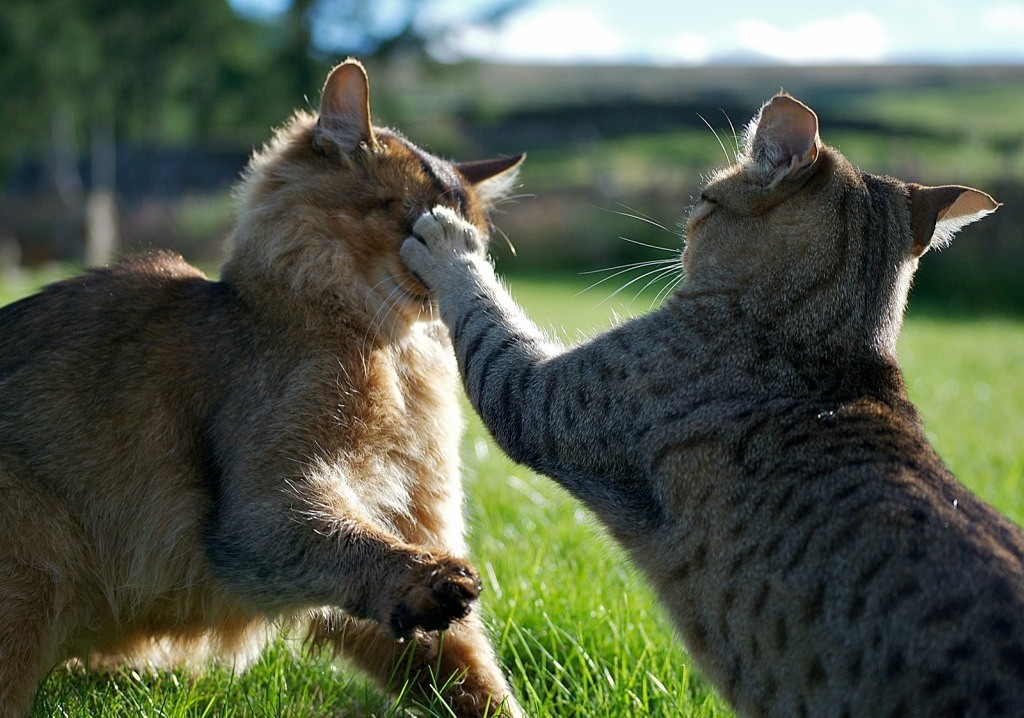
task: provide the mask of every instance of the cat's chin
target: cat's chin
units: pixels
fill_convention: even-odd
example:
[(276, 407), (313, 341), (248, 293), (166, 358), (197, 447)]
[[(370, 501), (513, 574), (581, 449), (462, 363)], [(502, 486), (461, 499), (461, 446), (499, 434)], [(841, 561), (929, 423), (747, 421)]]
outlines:
[(422, 295), (408, 295), (403, 310), (415, 320), (419, 321), (436, 319), (438, 315), (437, 305), (429, 295), (424, 294)]
[(437, 306), (432, 296), (424, 289), (417, 287), (415, 291), (411, 291), (407, 290), (403, 292), (402, 300), (408, 310), (420, 315), (428, 314), (436, 316)]
[(371, 296), (375, 299), (375, 307), (368, 307), (375, 315), (375, 321), (392, 321), (396, 319), (404, 319), (411, 322), (437, 318), (437, 307), (427, 290), (417, 281), (401, 277), (390, 277), (376, 284)]

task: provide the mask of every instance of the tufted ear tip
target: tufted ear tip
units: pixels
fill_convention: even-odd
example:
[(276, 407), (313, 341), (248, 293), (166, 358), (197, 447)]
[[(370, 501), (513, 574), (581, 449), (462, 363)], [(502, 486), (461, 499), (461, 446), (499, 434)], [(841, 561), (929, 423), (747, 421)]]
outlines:
[(465, 162), (452, 163), (455, 168), (469, 184), (473, 186), (478, 196), (482, 201), (485, 208), (490, 209), (499, 201), (510, 194), (518, 177), (519, 169), (526, 155), (525, 153), (512, 156)]
[(526, 157), (525, 152), (513, 156), (455, 163), (453, 165), (470, 184), (477, 184), (488, 180), (518, 167)]
[(952, 185), (934, 187), (913, 184), (908, 185), (913, 239), (912, 252), (918, 257), (931, 248), (941, 249), (948, 245), (957, 231), (968, 224), (974, 222), (995, 211), (1002, 205), (986, 193), (966, 186)]

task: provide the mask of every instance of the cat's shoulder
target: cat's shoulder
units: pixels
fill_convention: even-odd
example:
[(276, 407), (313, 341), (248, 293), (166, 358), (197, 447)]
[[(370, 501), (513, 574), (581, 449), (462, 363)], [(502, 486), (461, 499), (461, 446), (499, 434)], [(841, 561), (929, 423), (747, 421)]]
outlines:
[(107, 272), (115, 276), (131, 277), (147, 277), (156, 280), (171, 280), (177, 278), (197, 278), (206, 279), (206, 275), (199, 269), (185, 260), (181, 255), (174, 252), (163, 250), (151, 250), (145, 252), (128, 255), (118, 263), (105, 269), (95, 270), (100, 273)]
[(196, 286), (209, 281), (203, 272), (183, 259), (180, 255), (165, 251), (151, 251), (146, 253), (130, 255), (117, 263), (88, 270), (80, 274), (48, 284), (35, 294), (2, 308), (2, 311), (25, 310), (71, 297), (94, 304), (119, 300), (124, 293), (135, 293), (146, 294), (176, 285)]
[(178, 254), (160, 250), (155, 250), (143, 253), (130, 255), (119, 262), (103, 268), (97, 268), (48, 288), (57, 291), (82, 292), (97, 295), (105, 292), (109, 295), (136, 295), (136, 300), (144, 302), (148, 299), (158, 299), (164, 293), (180, 294), (185, 293), (201, 294), (216, 291), (217, 282), (212, 281), (200, 269), (189, 263)]
[(79, 275), (49, 284), (34, 294), (0, 308), (0, 341), (13, 352), (15, 346), (44, 344), (59, 340), (62, 345), (86, 340), (87, 336), (114, 336), (129, 333), (143, 326), (151, 327), (202, 315), (211, 315), (233, 310), (239, 303), (235, 292), (224, 283), (209, 280), (203, 272), (175, 254), (161, 251), (135, 255), (106, 267), (91, 269)]

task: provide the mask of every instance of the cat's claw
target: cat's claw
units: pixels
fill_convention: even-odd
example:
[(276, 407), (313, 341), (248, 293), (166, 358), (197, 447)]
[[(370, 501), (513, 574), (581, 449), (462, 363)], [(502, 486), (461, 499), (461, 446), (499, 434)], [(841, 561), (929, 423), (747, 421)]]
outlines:
[(482, 255), (484, 250), (484, 241), (478, 229), (449, 208), (439, 206), (421, 215), (414, 225), (412, 236), (406, 239), (401, 248), (401, 257), (409, 271), (429, 288), (434, 288), (442, 284), (437, 273), (447, 266), (458, 256), (467, 254)]
[(478, 228), (447, 207), (437, 206), (422, 215), (413, 226), (413, 234), (422, 240), (431, 252), (482, 253), (484, 243)]
[(425, 564), (414, 575), (414, 580), (403, 588), (401, 598), (394, 607), (389, 618), (390, 627), (397, 638), (407, 638), (417, 629), (428, 631), (444, 630), (453, 622), (466, 617), (471, 610), (473, 602), (478, 598), (482, 588), (479, 577), (474, 568), (460, 559), (449, 557), (430, 564)]

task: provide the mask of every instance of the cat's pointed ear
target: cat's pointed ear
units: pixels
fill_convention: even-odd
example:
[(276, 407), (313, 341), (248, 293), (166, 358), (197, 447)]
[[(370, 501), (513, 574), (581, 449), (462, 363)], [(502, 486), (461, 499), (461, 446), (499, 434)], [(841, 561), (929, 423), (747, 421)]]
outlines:
[(818, 132), (818, 118), (810, 108), (787, 94), (780, 93), (767, 102), (761, 109), (748, 130), (748, 155), (753, 164), (752, 170), (758, 180), (767, 185), (771, 186), (785, 179), (801, 176), (813, 167), (819, 155), (821, 144)]
[(964, 226), (993, 212), (1001, 205), (986, 193), (969, 187), (952, 185), (932, 187), (908, 184), (914, 256), (919, 256), (932, 247), (942, 249), (950, 243), (954, 234)]
[(452, 164), (470, 184), (478, 184), (517, 168), (525, 158), (525, 153), (515, 156), (454, 163)]
[(507, 196), (511, 191), (518, 176), (518, 171), (526, 153), (514, 156), (474, 161), (452, 163), (455, 168), (469, 184), (473, 186), (477, 195), (483, 202), (486, 208), (492, 206), (499, 200)]
[(329, 74), (323, 89), (317, 131), (317, 140), (319, 144), (331, 143), (343, 151), (351, 151), (363, 143), (372, 144), (373, 138), (369, 107), (369, 84), (367, 75), (361, 63), (351, 58), (333, 68)]

